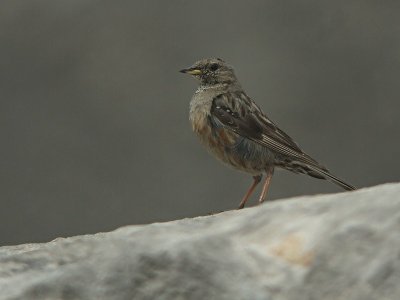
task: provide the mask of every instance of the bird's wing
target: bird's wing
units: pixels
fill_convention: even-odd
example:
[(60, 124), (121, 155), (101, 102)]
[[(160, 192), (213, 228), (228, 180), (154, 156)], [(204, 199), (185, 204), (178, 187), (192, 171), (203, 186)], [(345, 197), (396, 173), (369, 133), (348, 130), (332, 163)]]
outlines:
[(327, 170), (320, 165), (313, 159), (302, 151), (292, 138), (277, 127), (245, 93), (239, 91), (237, 92), (227, 92), (220, 94), (213, 99), (211, 110), (211, 117), (218, 123), (239, 135), (268, 148), (281, 155), (288, 156), (297, 161), (315, 166)]

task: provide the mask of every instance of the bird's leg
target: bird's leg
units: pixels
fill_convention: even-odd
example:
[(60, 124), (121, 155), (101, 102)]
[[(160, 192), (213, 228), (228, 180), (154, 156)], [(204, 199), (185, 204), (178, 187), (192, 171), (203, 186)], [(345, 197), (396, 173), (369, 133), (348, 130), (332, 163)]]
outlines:
[(251, 195), (258, 184), (261, 181), (262, 177), (262, 173), (261, 175), (253, 176), (253, 180), (254, 179), (252, 184), (244, 196), (238, 208), (239, 209), (245, 208), (244, 207), (245, 205)]
[(259, 200), (259, 204), (260, 204), (265, 201), (266, 196), (268, 192), (270, 183), (271, 181), (272, 175), (273, 177), (274, 169), (272, 168), (268, 168), (266, 171), (266, 177)]

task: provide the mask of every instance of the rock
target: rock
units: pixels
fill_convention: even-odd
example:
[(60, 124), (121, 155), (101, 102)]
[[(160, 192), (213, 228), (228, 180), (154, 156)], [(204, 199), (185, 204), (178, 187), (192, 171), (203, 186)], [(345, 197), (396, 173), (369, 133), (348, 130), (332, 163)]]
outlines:
[(346, 193), (302, 197), (266, 203), (262, 206), (236, 211), (230, 211), (211, 216), (138, 226), (127, 226), (111, 232), (68, 238), (60, 238), (45, 244), (31, 244), (0, 247), (0, 299), (261, 299), (297, 299), (351, 299), (400, 299), (400, 184), (388, 184)]

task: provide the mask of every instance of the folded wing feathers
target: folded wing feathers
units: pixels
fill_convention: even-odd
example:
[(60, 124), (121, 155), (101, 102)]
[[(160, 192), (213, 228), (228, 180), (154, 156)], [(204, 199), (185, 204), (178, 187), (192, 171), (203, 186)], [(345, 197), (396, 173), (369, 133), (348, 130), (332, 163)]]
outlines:
[(244, 137), (281, 154), (286, 155), (301, 164), (303, 164), (316, 173), (342, 187), (347, 190), (353, 190), (357, 188), (343, 181), (330, 173), (328, 170), (302, 151), (294, 141), (286, 133), (281, 130), (271, 121), (267, 118), (261, 110), (248, 96), (243, 93), (240, 94), (239, 100), (228, 93), (226, 94), (221, 94), (214, 98), (213, 108), (211, 112), (214, 113), (221, 125), (231, 130)]

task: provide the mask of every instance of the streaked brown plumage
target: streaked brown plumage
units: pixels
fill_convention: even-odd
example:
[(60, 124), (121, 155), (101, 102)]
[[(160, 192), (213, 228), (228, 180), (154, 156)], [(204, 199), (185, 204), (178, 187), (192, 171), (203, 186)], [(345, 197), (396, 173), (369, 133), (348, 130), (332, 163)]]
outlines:
[(272, 175), (275, 167), (282, 168), (293, 172), (307, 174), (318, 179), (327, 179), (347, 190), (352, 190), (356, 188), (331, 174), (328, 170), (302, 151), (296, 143), (286, 133), (279, 129), (247, 95), (243, 90), (234, 73), (233, 68), (220, 59), (211, 58), (198, 61), (188, 69), (181, 70), (181, 72), (192, 75), (201, 82), (190, 103), (190, 120), (194, 131), (209, 151), (224, 163), (252, 175), (254, 180), (252, 185), (240, 203), (239, 208), (243, 208), (257, 184), (261, 181), (262, 175), (266, 173), (266, 179), (259, 199), (260, 203), (264, 201), (267, 193)]

